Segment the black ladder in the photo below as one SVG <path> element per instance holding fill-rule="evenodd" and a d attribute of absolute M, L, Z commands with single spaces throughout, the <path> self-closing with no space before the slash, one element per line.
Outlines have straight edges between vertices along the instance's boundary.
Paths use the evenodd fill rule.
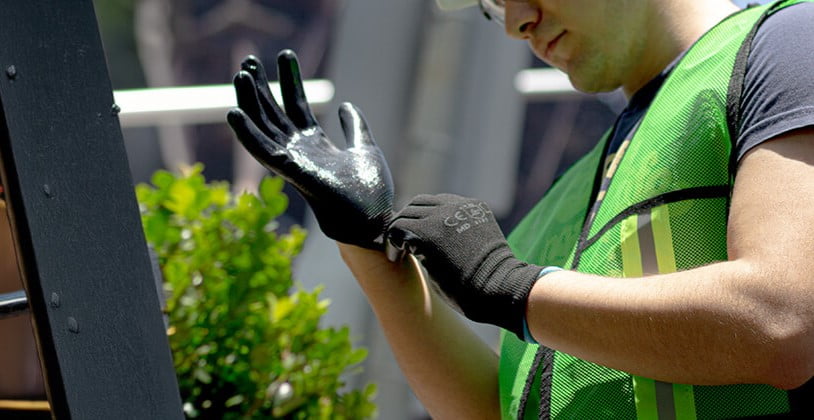
<path fill-rule="evenodd" d="M 137 205 L 92 0 L 11 0 L 3 2 L 0 12 L 0 174 L 25 291 L 0 295 L 0 318 L 30 311 L 52 417 L 59 419 L 183 419 L 179 393 Z"/>

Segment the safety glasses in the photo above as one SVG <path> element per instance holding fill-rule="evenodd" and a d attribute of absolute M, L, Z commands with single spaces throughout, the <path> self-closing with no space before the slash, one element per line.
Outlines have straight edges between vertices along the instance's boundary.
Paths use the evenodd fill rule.
<path fill-rule="evenodd" d="M 505 0 L 479 0 L 479 5 L 482 11 L 486 18 L 494 22 L 502 27 L 506 26 L 505 25 Z"/>
<path fill-rule="evenodd" d="M 486 18 L 498 24 L 503 27 L 505 23 L 505 2 L 508 0 L 435 0 L 441 10 L 457 10 L 473 6 L 478 5 Z"/>

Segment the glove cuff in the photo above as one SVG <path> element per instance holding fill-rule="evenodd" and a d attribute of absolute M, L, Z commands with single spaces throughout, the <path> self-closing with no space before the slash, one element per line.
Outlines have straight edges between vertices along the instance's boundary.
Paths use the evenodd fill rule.
<path fill-rule="evenodd" d="M 473 321 L 491 323 L 512 332 L 522 339 L 526 306 L 529 293 L 537 280 L 542 267 L 525 263 L 514 257 L 509 247 L 505 246 L 491 253 L 490 258 L 482 264 L 478 272 L 474 277 L 474 281 L 485 294 L 492 297 L 490 308 L 472 308 L 469 312 L 464 307 L 464 311 Z M 469 314 L 480 314 L 484 319 L 474 319 Z"/>

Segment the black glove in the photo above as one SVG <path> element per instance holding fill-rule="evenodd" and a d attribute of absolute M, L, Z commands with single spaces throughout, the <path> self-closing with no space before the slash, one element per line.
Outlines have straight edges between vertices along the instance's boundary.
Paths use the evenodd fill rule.
<path fill-rule="evenodd" d="M 360 111 L 348 102 L 339 107 L 339 119 L 350 147 L 344 150 L 339 149 L 328 139 L 314 117 L 306 100 L 297 59 L 294 51 L 284 50 L 278 56 L 277 62 L 285 113 L 279 106 L 269 90 L 266 74 L 260 61 L 252 56 L 246 57 L 234 79 L 239 107 L 228 111 L 228 122 L 245 148 L 264 166 L 290 182 L 307 201 L 314 212 L 321 229 L 328 237 L 338 241 L 373 249 L 384 249 L 383 235 L 392 215 L 394 189 L 390 173 L 383 154 L 376 144 Z"/>
<path fill-rule="evenodd" d="M 431 277 L 432 283 L 452 304 L 471 320 L 496 325 L 515 333 L 522 339 L 527 298 L 542 268 L 527 264 L 515 258 L 489 207 L 482 201 L 449 194 L 434 195 L 418 195 L 396 215 L 388 230 L 388 238 L 395 247 L 405 249 L 419 258 Z"/>

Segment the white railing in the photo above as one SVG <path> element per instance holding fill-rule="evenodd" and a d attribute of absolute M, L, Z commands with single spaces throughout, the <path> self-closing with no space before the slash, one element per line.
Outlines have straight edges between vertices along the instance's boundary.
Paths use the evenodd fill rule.
<path fill-rule="evenodd" d="M 120 110 L 119 118 L 122 127 L 199 124 L 223 122 L 228 109 L 237 106 L 233 85 L 209 85 L 207 86 L 196 86 L 123 90 L 114 91 L 114 99 Z M 535 101 L 560 98 L 580 95 L 569 83 L 568 76 L 556 69 L 528 69 L 518 72 L 514 80 L 515 89 L 528 101 Z M 304 89 L 314 111 L 318 112 L 333 100 L 335 90 L 332 82 L 324 79 L 304 80 Z M 271 82 L 270 87 L 276 98 L 281 98 L 278 82 Z"/>
<path fill-rule="evenodd" d="M 519 71 L 514 79 L 514 88 L 528 101 L 532 101 L 552 99 L 558 99 L 564 97 L 581 95 L 573 88 L 566 74 L 556 69 L 550 68 L 540 68 L 538 69 L 527 69 Z"/>
<path fill-rule="evenodd" d="M 114 91 L 114 100 L 120 109 L 119 118 L 122 127 L 198 124 L 224 122 L 228 109 L 236 106 L 236 97 L 233 85 L 210 85 L 208 86 L 197 86 L 162 88 L 152 88 Z M 334 95 L 334 84 L 328 80 L 317 79 L 304 81 L 304 89 L 313 109 L 317 112 L 331 101 Z M 279 101 L 281 97 L 279 84 L 275 82 L 270 84 L 271 91 Z"/>

